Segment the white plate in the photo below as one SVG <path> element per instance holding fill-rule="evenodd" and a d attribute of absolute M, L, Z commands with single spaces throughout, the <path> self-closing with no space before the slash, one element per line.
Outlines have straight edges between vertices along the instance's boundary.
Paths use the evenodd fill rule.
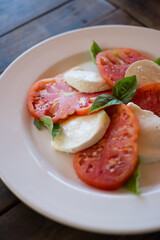
<path fill-rule="evenodd" d="M 153 59 L 160 57 L 160 32 L 155 30 L 137 27 L 121 26 L 101 26 L 82 29 L 65 33 L 49 39 L 35 46 L 22 55 L 8 67 L 1 77 L 0 86 L 1 131 L 0 136 L 1 155 L 0 160 L 0 172 L 2 179 L 11 190 L 23 201 L 29 206 L 44 215 L 59 222 L 79 228 L 98 232 L 119 234 L 122 233 L 136 233 L 153 231 L 160 229 L 160 163 L 152 164 L 141 166 L 141 184 L 142 195 L 138 197 L 131 194 L 122 189 L 113 192 L 97 190 L 86 185 L 77 178 L 72 166 L 72 155 L 61 153 L 51 150 L 50 145 L 50 135 L 46 130 L 38 131 L 33 124 L 33 120 L 27 111 L 26 102 L 27 93 L 33 82 L 42 77 L 51 77 L 67 69 L 90 59 L 89 54 L 89 49 L 94 39 L 103 48 L 128 47 L 134 48 Z"/>

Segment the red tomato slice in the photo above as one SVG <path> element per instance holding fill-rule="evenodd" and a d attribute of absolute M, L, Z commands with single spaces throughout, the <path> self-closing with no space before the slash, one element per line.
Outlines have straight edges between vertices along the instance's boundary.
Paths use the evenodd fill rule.
<path fill-rule="evenodd" d="M 133 112 L 125 105 L 121 104 L 113 107 L 114 111 L 111 117 L 111 122 L 109 127 L 105 135 L 98 143 L 93 146 L 89 148 L 76 153 L 74 155 L 73 165 L 78 176 L 81 180 L 90 185 L 97 188 L 109 190 L 114 190 L 121 187 L 131 176 L 135 170 L 138 162 L 137 157 L 138 150 L 136 141 L 138 137 L 139 131 L 139 127 L 138 122 Z"/>
<path fill-rule="evenodd" d="M 56 79 L 52 78 L 50 79 L 46 79 L 35 82 L 28 93 L 28 100 L 27 102 L 29 111 L 34 118 L 38 119 L 45 116 L 51 118 L 53 122 L 57 122 L 68 117 L 68 116 L 73 114 L 82 115 L 87 115 L 90 108 L 95 98 L 99 95 L 105 93 L 112 93 L 109 91 L 98 93 L 91 93 L 87 94 L 85 93 L 81 93 L 71 87 L 66 83 L 65 83 L 63 79 L 58 78 Z"/>
<path fill-rule="evenodd" d="M 119 80 L 125 77 L 125 73 L 128 67 L 134 62 L 140 60 L 147 59 L 145 56 L 141 55 L 138 51 L 128 48 L 119 48 L 121 49 L 110 50 L 104 51 L 97 54 L 96 59 L 97 66 L 99 71 L 101 75 L 109 85 L 114 86 L 115 83 Z"/>
<path fill-rule="evenodd" d="M 153 112 L 155 114 L 160 117 L 160 83 L 151 83 L 153 84 L 149 84 L 139 87 L 136 92 L 132 100 L 130 100 L 144 110 L 148 110 Z"/>

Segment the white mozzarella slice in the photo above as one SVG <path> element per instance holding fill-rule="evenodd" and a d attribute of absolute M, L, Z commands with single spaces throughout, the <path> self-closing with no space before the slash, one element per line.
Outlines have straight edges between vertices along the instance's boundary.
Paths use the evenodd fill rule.
<path fill-rule="evenodd" d="M 125 77 L 132 76 L 132 75 L 136 75 L 137 79 L 138 86 L 143 85 L 154 83 L 160 83 L 160 66 L 159 66 L 155 63 L 153 61 L 147 60 L 142 60 L 135 62 L 130 65 L 126 72 Z"/>
<path fill-rule="evenodd" d="M 51 143 L 51 144 L 56 150 L 73 153 L 84 149 L 89 147 L 93 145 L 101 139 L 104 135 L 110 123 L 110 119 L 106 112 L 103 110 L 101 111 L 90 115 L 84 116 L 74 116 L 70 118 L 62 123 L 62 128 L 60 133 Z"/>
<path fill-rule="evenodd" d="M 75 67 L 77 68 L 74 68 L 64 74 L 64 80 L 71 86 L 81 92 L 88 93 L 98 92 L 106 90 L 111 89 L 111 86 L 108 85 L 104 79 L 102 79 L 102 78 L 98 72 L 94 71 L 85 70 L 79 67 Z"/>
<path fill-rule="evenodd" d="M 139 122 L 140 128 L 140 134 L 138 140 L 138 153 L 141 158 L 143 163 L 152 163 L 160 160 L 160 118 L 152 112 L 147 110 L 143 110 L 135 104 L 131 103 L 128 103 L 129 108 L 134 112 Z"/>

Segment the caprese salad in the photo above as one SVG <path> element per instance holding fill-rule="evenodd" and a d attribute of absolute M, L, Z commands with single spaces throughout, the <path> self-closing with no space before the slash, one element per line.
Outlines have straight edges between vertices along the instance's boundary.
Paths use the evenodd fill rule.
<path fill-rule="evenodd" d="M 112 49 L 103 51 L 94 41 L 90 51 L 93 63 L 86 64 L 78 66 L 54 78 L 44 79 L 35 82 L 29 91 L 28 96 L 27 105 L 30 113 L 34 119 L 34 123 L 39 130 L 44 126 L 48 128 L 52 136 L 51 146 L 56 150 L 73 153 L 73 166 L 79 178 L 87 184 L 97 188 L 108 190 L 114 190 L 124 186 L 130 191 L 137 194 L 140 193 L 138 182 L 139 176 L 139 168 L 140 158 L 142 163 L 150 163 L 160 160 L 160 58 L 154 62 L 150 60 L 137 51 L 129 48 Z"/>

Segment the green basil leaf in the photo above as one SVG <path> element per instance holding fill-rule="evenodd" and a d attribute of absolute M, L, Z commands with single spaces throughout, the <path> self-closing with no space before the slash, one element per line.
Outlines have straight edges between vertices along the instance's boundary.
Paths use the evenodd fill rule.
<path fill-rule="evenodd" d="M 114 97 L 114 96 L 108 94 L 104 94 L 99 96 L 94 100 L 94 102 L 92 104 L 91 108 L 89 112 L 90 113 L 94 112 L 109 106 L 114 105 L 121 104 L 122 102 Z"/>
<path fill-rule="evenodd" d="M 53 140 L 56 136 L 58 136 L 61 130 L 61 124 L 60 123 L 56 123 L 53 125 L 52 134 L 51 132 Z"/>
<path fill-rule="evenodd" d="M 52 133 L 53 125 L 53 123 L 51 119 L 47 117 L 41 117 L 40 119 L 40 123 L 44 125 L 46 127 L 47 127 L 50 132 L 51 133 Z"/>
<path fill-rule="evenodd" d="M 93 62 L 96 64 L 96 56 L 99 52 L 103 51 L 102 50 L 94 40 L 93 43 L 90 49 L 90 54 Z"/>
<path fill-rule="evenodd" d="M 127 183 L 124 185 L 125 189 L 126 189 L 131 192 L 138 195 L 141 194 L 141 190 L 139 189 L 139 185 L 140 171 L 139 166 L 141 162 L 140 157 L 138 157 L 139 163 L 136 170 L 135 171 Z"/>
<path fill-rule="evenodd" d="M 39 131 L 40 129 L 41 131 L 42 127 L 40 123 L 37 119 L 34 119 L 34 122 L 33 122 L 35 126 L 36 126 Z"/>
<path fill-rule="evenodd" d="M 116 82 L 112 90 L 112 95 L 116 98 L 124 103 L 126 103 L 131 100 L 135 93 L 137 88 L 137 80 L 135 75 L 131 76 L 130 76 L 122 79 Z"/>
<path fill-rule="evenodd" d="M 59 134 L 61 130 L 61 125 L 62 124 L 58 123 L 53 124 L 52 120 L 50 118 L 46 117 L 41 117 L 39 122 L 36 118 L 34 121 L 34 124 L 40 131 L 42 127 L 42 125 L 48 128 L 48 129 L 51 134 L 53 139 L 58 135 L 59 135 Z"/>
<path fill-rule="evenodd" d="M 154 62 L 160 66 L 160 56 L 159 58 L 154 61 Z"/>

